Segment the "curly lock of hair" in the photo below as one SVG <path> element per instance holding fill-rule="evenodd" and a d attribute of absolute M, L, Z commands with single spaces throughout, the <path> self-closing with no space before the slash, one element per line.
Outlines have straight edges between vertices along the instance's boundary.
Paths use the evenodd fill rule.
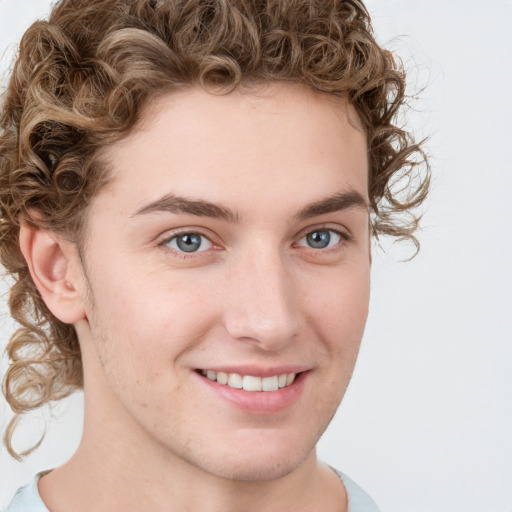
<path fill-rule="evenodd" d="M 15 415 L 5 432 L 4 441 L 11 455 L 18 458 L 30 452 L 17 453 L 12 446 L 12 435 L 20 415 L 78 390 L 83 382 L 80 351 L 75 330 L 54 317 L 41 298 L 31 278 L 19 246 L 19 229 L 21 220 L 79 241 L 84 237 L 84 222 L 89 201 L 108 180 L 108 172 L 95 157 L 101 148 L 127 135 L 137 122 L 145 105 L 153 97 L 198 85 L 215 94 L 224 94 L 247 85 L 287 80 L 335 96 L 344 96 L 354 105 L 366 130 L 369 155 L 369 192 L 373 235 L 390 235 L 418 243 L 414 235 L 419 219 L 415 212 L 428 193 L 430 170 L 422 145 L 396 124 L 397 115 L 405 105 L 405 72 L 390 52 L 380 47 L 374 39 L 369 15 L 361 0 L 59 0 L 46 21 L 37 21 L 25 33 L 0 109 L 0 262 L 14 281 L 9 300 L 10 312 L 20 326 L 9 341 L 7 352 L 11 362 L 3 383 L 4 393 Z"/>

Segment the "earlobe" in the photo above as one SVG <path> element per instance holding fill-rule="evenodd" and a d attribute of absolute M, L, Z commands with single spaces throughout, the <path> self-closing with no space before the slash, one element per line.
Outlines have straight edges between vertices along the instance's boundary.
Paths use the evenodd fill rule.
<path fill-rule="evenodd" d="M 72 262 L 73 254 L 71 243 L 60 239 L 52 232 L 32 226 L 22 221 L 20 228 L 19 242 L 21 251 L 27 263 L 32 278 L 43 300 L 52 313 L 61 321 L 68 324 L 74 324 L 85 317 L 85 311 L 79 291 L 79 283 L 78 276 L 74 275 Z"/>

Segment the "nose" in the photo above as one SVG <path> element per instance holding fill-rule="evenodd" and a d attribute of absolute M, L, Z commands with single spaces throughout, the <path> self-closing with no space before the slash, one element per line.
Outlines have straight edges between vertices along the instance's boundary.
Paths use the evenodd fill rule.
<path fill-rule="evenodd" d="M 280 351 L 300 333 L 302 317 L 300 313 L 299 300 L 296 290 L 297 286 L 292 271 L 277 251 L 259 251 L 251 256 L 240 257 L 239 261 L 231 271 L 227 280 L 228 288 L 226 295 L 228 300 L 224 315 L 225 328 L 233 339 L 244 340 L 256 344 L 265 351 Z"/>

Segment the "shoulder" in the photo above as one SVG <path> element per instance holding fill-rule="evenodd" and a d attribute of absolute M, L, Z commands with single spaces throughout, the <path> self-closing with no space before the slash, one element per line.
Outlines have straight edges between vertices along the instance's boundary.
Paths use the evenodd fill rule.
<path fill-rule="evenodd" d="M 44 471 L 35 476 L 33 480 L 27 485 L 19 489 L 14 496 L 13 499 L 4 512 L 49 512 L 41 499 L 38 490 L 38 480 L 48 471 Z"/>
<path fill-rule="evenodd" d="M 346 490 L 348 502 L 348 508 L 347 512 L 380 512 L 380 511 L 373 499 L 356 483 L 345 474 L 333 468 L 344 484 Z"/>

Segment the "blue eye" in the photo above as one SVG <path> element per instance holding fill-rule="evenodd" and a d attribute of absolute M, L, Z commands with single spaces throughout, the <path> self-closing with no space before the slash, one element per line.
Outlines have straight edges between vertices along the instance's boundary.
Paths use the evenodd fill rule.
<path fill-rule="evenodd" d="M 324 249 L 332 247 L 336 245 L 340 242 L 342 238 L 341 234 L 333 230 L 327 229 L 320 229 L 309 233 L 305 236 L 299 241 L 299 245 L 305 246 L 306 245 L 314 249 Z"/>
<path fill-rule="evenodd" d="M 203 235 L 191 232 L 189 233 L 182 233 L 171 238 L 171 239 L 164 244 L 180 252 L 184 252 L 188 253 L 199 252 L 206 250 L 212 247 L 212 243 Z"/>

